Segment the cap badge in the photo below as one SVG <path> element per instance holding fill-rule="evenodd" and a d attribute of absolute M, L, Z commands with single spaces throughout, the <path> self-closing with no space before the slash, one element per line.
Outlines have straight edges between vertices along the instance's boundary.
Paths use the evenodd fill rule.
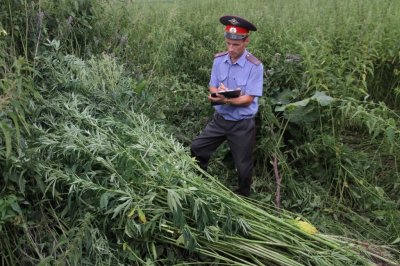
<path fill-rule="evenodd" d="M 234 18 L 233 18 L 229 20 L 228 20 L 232 25 L 236 25 L 240 23 Z"/>
<path fill-rule="evenodd" d="M 238 30 L 234 27 L 231 27 L 229 30 L 230 33 L 236 33 L 237 31 Z"/>

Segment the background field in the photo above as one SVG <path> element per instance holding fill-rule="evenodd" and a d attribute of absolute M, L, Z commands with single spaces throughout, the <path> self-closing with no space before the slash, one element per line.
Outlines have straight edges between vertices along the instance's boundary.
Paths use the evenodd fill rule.
<path fill-rule="evenodd" d="M 2 264 L 149 264 L 210 263 L 277 264 L 346 265 L 350 261 L 360 265 L 372 262 L 394 264 L 399 261 L 400 230 L 399 117 L 400 83 L 400 2 L 383 0 L 217 1 L 143 1 L 93 1 L 83 0 L 41 1 L 5 0 L 0 3 L 0 251 Z M 228 146 L 222 145 L 213 158 L 208 175 L 200 171 L 189 155 L 189 143 L 203 128 L 213 111 L 206 99 L 213 54 L 224 50 L 223 27 L 217 20 L 226 13 L 242 16 L 256 24 L 259 31 L 252 33 L 248 49 L 263 62 L 265 70 L 264 96 L 260 100 L 260 110 L 257 116 L 257 159 L 252 196 L 244 201 L 230 193 L 237 185 Z M 314 225 L 320 231 L 317 235 L 305 233 L 294 226 L 296 218 Z M 232 255 L 238 242 L 252 246 Z M 343 241 L 346 251 L 337 249 Z M 260 244 L 267 239 L 273 244 Z"/>

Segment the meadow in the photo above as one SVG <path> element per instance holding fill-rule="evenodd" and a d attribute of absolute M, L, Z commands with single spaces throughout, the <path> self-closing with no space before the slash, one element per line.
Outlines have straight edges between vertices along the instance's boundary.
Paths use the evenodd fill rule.
<path fill-rule="evenodd" d="M 384 0 L 255 0 L 251 1 L 203 0 L 94 0 L 3 0 L 0 4 L 0 258 L 2 265 L 357 265 L 400 265 L 400 119 L 400 2 Z M 214 54 L 225 50 L 223 27 L 217 19 L 226 14 L 239 15 L 254 23 L 259 30 L 251 34 L 248 50 L 264 63 L 264 89 L 257 118 L 256 167 L 251 197 L 245 198 L 235 195 L 236 176 L 227 144 L 221 146 L 214 155 L 208 173 L 202 171 L 190 156 L 189 147 L 191 141 L 203 128 L 214 111 L 207 100 L 209 78 Z"/>

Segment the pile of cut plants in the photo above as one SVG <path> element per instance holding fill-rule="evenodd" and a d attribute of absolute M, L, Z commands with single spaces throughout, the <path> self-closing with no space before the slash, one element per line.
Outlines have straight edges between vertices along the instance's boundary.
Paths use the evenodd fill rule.
<path fill-rule="evenodd" d="M 70 56 L 54 55 L 38 63 L 46 77 L 35 77 L 40 85 L 36 90 L 24 90 L 19 93 L 25 108 L 16 113 L 10 104 L 5 119 L 16 127 L 7 127 L 6 152 L 2 153 L 3 185 L 10 191 L 16 191 L 1 202 L 2 210 L 10 214 L 2 218 L 2 250 L 8 250 L 8 255 L 2 257 L 3 262 L 13 265 L 19 257 L 19 264 L 49 264 L 67 262 L 73 264 L 187 264 L 196 263 L 231 265 L 368 265 L 377 262 L 396 264 L 391 259 L 389 249 L 322 233 L 305 219 L 288 212 L 278 211 L 270 204 L 261 205 L 235 195 L 215 178 L 201 170 L 185 148 L 160 126 L 138 111 L 141 102 L 135 100 L 137 83 L 124 75 L 121 67 L 115 67 L 115 59 L 107 56 L 86 61 Z"/>

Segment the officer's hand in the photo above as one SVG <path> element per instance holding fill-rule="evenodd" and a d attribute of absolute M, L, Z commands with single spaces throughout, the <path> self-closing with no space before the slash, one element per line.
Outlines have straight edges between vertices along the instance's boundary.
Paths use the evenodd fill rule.
<path fill-rule="evenodd" d="M 226 91 L 227 89 L 222 82 L 221 84 L 220 82 L 220 86 L 218 88 L 219 91 Z"/>
<path fill-rule="evenodd" d="M 217 103 L 224 104 L 225 102 L 225 96 L 221 95 L 217 93 L 213 93 L 209 95 L 208 96 L 209 101 L 213 103 Z"/>

